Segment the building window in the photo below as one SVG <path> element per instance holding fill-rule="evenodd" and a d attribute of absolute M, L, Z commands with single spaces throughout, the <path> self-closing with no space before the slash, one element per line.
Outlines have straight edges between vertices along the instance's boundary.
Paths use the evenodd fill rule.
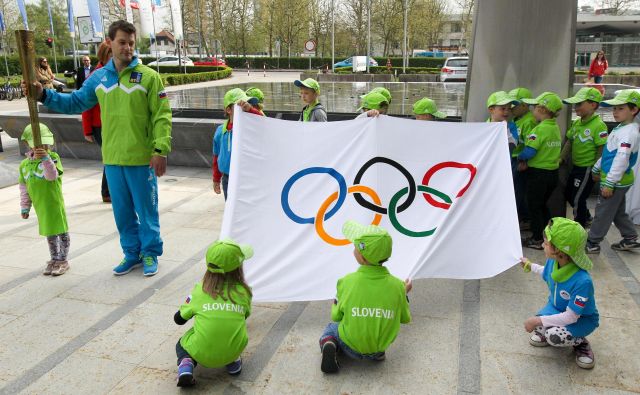
<path fill-rule="evenodd" d="M 455 22 L 451 24 L 451 32 L 454 33 L 460 33 L 462 30 L 462 24 L 459 22 Z"/>

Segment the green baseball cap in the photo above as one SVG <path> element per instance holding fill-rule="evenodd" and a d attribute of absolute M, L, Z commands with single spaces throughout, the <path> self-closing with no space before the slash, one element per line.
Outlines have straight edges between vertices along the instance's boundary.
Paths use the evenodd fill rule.
<path fill-rule="evenodd" d="M 254 97 L 249 97 L 242 89 L 238 88 L 233 88 L 225 93 L 224 98 L 224 109 L 231 105 L 235 104 L 239 101 L 244 101 L 248 102 L 252 104 L 258 104 L 258 99 Z"/>
<path fill-rule="evenodd" d="M 414 114 L 418 115 L 423 114 L 428 114 L 432 115 L 437 118 L 444 118 L 447 116 L 442 112 L 438 111 L 436 105 L 434 101 L 430 99 L 425 97 L 415 102 L 413 106 L 413 110 Z"/>
<path fill-rule="evenodd" d="M 373 89 L 369 92 L 374 92 L 382 94 L 387 100 L 387 101 L 390 105 L 392 98 L 390 91 L 385 88 L 381 87 L 377 87 Z"/>
<path fill-rule="evenodd" d="M 528 104 L 536 105 L 540 105 L 544 107 L 553 112 L 556 112 L 562 109 L 563 105 L 561 100 L 559 96 L 552 92 L 544 92 L 534 99 L 523 99 L 522 101 Z"/>
<path fill-rule="evenodd" d="M 245 94 L 250 97 L 256 98 L 258 102 L 258 103 L 262 103 L 264 100 L 264 94 L 260 89 L 253 87 L 251 87 L 245 91 Z"/>
<path fill-rule="evenodd" d="M 511 97 L 517 100 L 528 99 L 532 98 L 533 96 L 530 90 L 526 88 L 522 87 L 519 87 L 512 90 L 508 93 Z"/>
<path fill-rule="evenodd" d="M 312 78 L 308 78 L 303 81 L 297 80 L 294 81 L 294 84 L 298 87 L 305 87 L 313 90 L 317 93 L 319 94 L 320 92 L 320 86 L 318 82 L 314 79 Z"/>
<path fill-rule="evenodd" d="M 41 138 L 41 143 L 44 145 L 54 145 L 54 138 L 53 134 L 47 126 L 43 123 L 39 123 L 40 132 Z M 34 143 L 31 123 L 25 127 L 25 128 L 22 134 L 21 139 L 27 143 L 29 147 L 34 148 Z"/>
<path fill-rule="evenodd" d="M 227 238 L 228 239 L 219 240 L 211 244 L 208 248 L 206 254 L 206 260 L 207 270 L 213 273 L 227 273 L 237 269 L 242 264 L 244 260 L 251 258 L 253 255 L 253 249 L 249 245 L 239 244 L 232 240 Z"/>
<path fill-rule="evenodd" d="M 363 256 L 367 262 L 373 265 L 380 265 L 390 257 L 392 252 L 392 239 L 388 232 L 379 226 L 371 225 L 363 225 L 353 221 L 348 221 L 343 225 L 342 232 L 345 237 L 354 244 L 354 245 Z"/>
<path fill-rule="evenodd" d="M 572 97 L 562 100 L 566 104 L 576 104 L 581 103 L 588 100 L 599 103 L 602 101 L 603 97 L 601 92 L 596 89 L 592 87 L 583 87 Z"/>
<path fill-rule="evenodd" d="M 510 104 L 517 105 L 521 103 L 504 91 L 498 91 L 493 93 L 488 97 L 487 102 L 487 108 L 498 105 L 505 105 Z"/>
<path fill-rule="evenodd" d="M 612 99 L 604 101 L 600 104 L 604 107 L 608 107 L 630 103 L 640 107 L 640 91 L 633 89 L 626 89 L 621 91 Z"/>
<path fill-rule="evenodd" d="M 587 239 L 587 233 L 583 227 L 578 223 L 572 220 L 562 217 L 556 217 L 551 219 L 549 224 L 544 230 L 547 240 L 558 249 L 569 256 L 574 263 L 582 269 L 587 271 L 591 270 L 593 263 L 588 257 L 585 252 L 585 247 Z"/>
<path fill-rule="evenodd" d="M 364 109 L 373 110 L 371 109 L 379 110 L 384 102 L 388 105 L 388 100 L 385 96 L 380 93 L 376 92 L 369 92 L 361 97 L 361 107 L 358 108 L 358 110 Z"/>

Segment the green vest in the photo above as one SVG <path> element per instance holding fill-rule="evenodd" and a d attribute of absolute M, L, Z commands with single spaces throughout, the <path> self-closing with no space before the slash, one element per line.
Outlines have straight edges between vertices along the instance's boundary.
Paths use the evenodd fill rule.
<path fill-rule="evenodd" d="M 385 351 L 397 336 L 401 323 L 410 323 L 411 317 L 404 282 L 390 274 L 386 267 L 381 266 L 361 265 L 358 270 L 338 280 L 336 302 L 332 307 L 332 320 L 339 321 L 339 338 L 352 349 L 362 354 L 371 354 Z"/>
<path fill-rule="evenodd" d="M 59 155 L 54 152 L 49 152 L 49 155 L 54 162 L 59 175 L 54 181 L 49 181 L 44 178 L 44 171 L 41 159 L 24 159 L 19 166 L 19 184 L 25 184 L 30 198 L 37 215 L 39 228 L 39 234 L 43 236 L 51 236 L 66 233 L 68 229 L 63 195 L 61 190 L 63 169 Z"/>
<path fill-rule="evenodd" d="M 579 118 L 574 120 L 566 136 L 568 140 L 572 141 L 572 161 L 574 166 L 585 167 L 590 167 L 594 165 L 598 158 L 597 156 L 598 148 L 607 143 L 608 131 L 607 127 L 598 114 L 596 114 L 584 122 Z"/>
<path fill-rule="evenodd" d="M 220 295 L 215 299 L 203 291 L 201 283 L 197 283 L 185 303 L 180 306 L 180 316 L 186 320 L 195 317 L 193 327 L 182 336 L 180 343 L 185 350 L 199 363 L 206 367 L 222 367 L 236 360 L 247 345 L 248 339 L 245 320 L 251 313 L 251 299 L 242 286 L 236 285 L 237 292 L 232 293 L 233 298 L 236 303 L 232 303 L 227 296 L 227 302 Z M 227 286 L 225 285 L 223 294 L 227 295 Z"/>
<path fill-rule="evenodd" d="M 529 111 L 517 119 L 514 119 L 514 123 L 515 123 L 518 130 L 518 141 L 516 146 L 512 154 L 512 157 L 517 157 L 521 153 L 525 146 L 525 140 L 528 135 L 538 123 L 537 122 L 531 111 Z"/>
<path fill-rule="evenodd" d="M 559 168 L 559 163 L 561 151 L 561 137 L 560 130 L 555 119 L 546 119 L 538 124 L 529 134 L 525 143 L 525 147 L 532 147 L 537 151 L 535 156 L 527 161 L 528 167 L 549 170 L 555 170 Z"/>

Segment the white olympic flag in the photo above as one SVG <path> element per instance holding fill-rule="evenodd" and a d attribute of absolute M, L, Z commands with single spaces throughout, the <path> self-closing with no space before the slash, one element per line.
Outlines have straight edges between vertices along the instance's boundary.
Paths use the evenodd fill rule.
<path fill-rule="evenodd" d="M 506 123 L 458 123 L 417 121 L 386 116 L 328 123 L 308 123 L 285 121 L 244 113 L 236 107 L 234 122 L 230 179 L 221 235 L 253 246 L 256 255 L 244 264 L 245 277 L 253 289 L 255 301 L 292 301 L 328 299 L 334 297 L 336 280 L 359 267 L 353 256 L 353 246 L 343 239 L 340 231 L 344 222 L 351 219 L 364 223 L 378 223 L 390 232 L 393 239 L 393 255 L 384 265 L 397 277 L 475 279 L 491 277 L 500 273 L 517 263 L 522 255 L 506 135 Z"/>

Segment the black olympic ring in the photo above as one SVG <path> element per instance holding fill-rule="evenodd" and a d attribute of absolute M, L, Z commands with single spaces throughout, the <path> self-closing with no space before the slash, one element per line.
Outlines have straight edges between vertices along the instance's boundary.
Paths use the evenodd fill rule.
<path fill-rule="evenodd" d="M 388 158 L 382 157 L 374 157 L 368 161 L 360 168 L 355 177 L 353 183 L 355 185 L 359 185 L 364 174 L 368 168 L 377 163 L 384 163 L 390 165 L 400 171 L 405 176 L 408 181 L 408 190 L 409 190 L 407 198 L 405 202 L 398 206 L 398 213 L 405 211 L 414 201 L 416 194 L 416 184 L 410 172 L 400 164 Z M 389 209 L 377 205 L 366 200 L 361 193 L 353 193 L 354 197 L 358 204 L 364 207 L 381 214 L 387 214 Z"/>

